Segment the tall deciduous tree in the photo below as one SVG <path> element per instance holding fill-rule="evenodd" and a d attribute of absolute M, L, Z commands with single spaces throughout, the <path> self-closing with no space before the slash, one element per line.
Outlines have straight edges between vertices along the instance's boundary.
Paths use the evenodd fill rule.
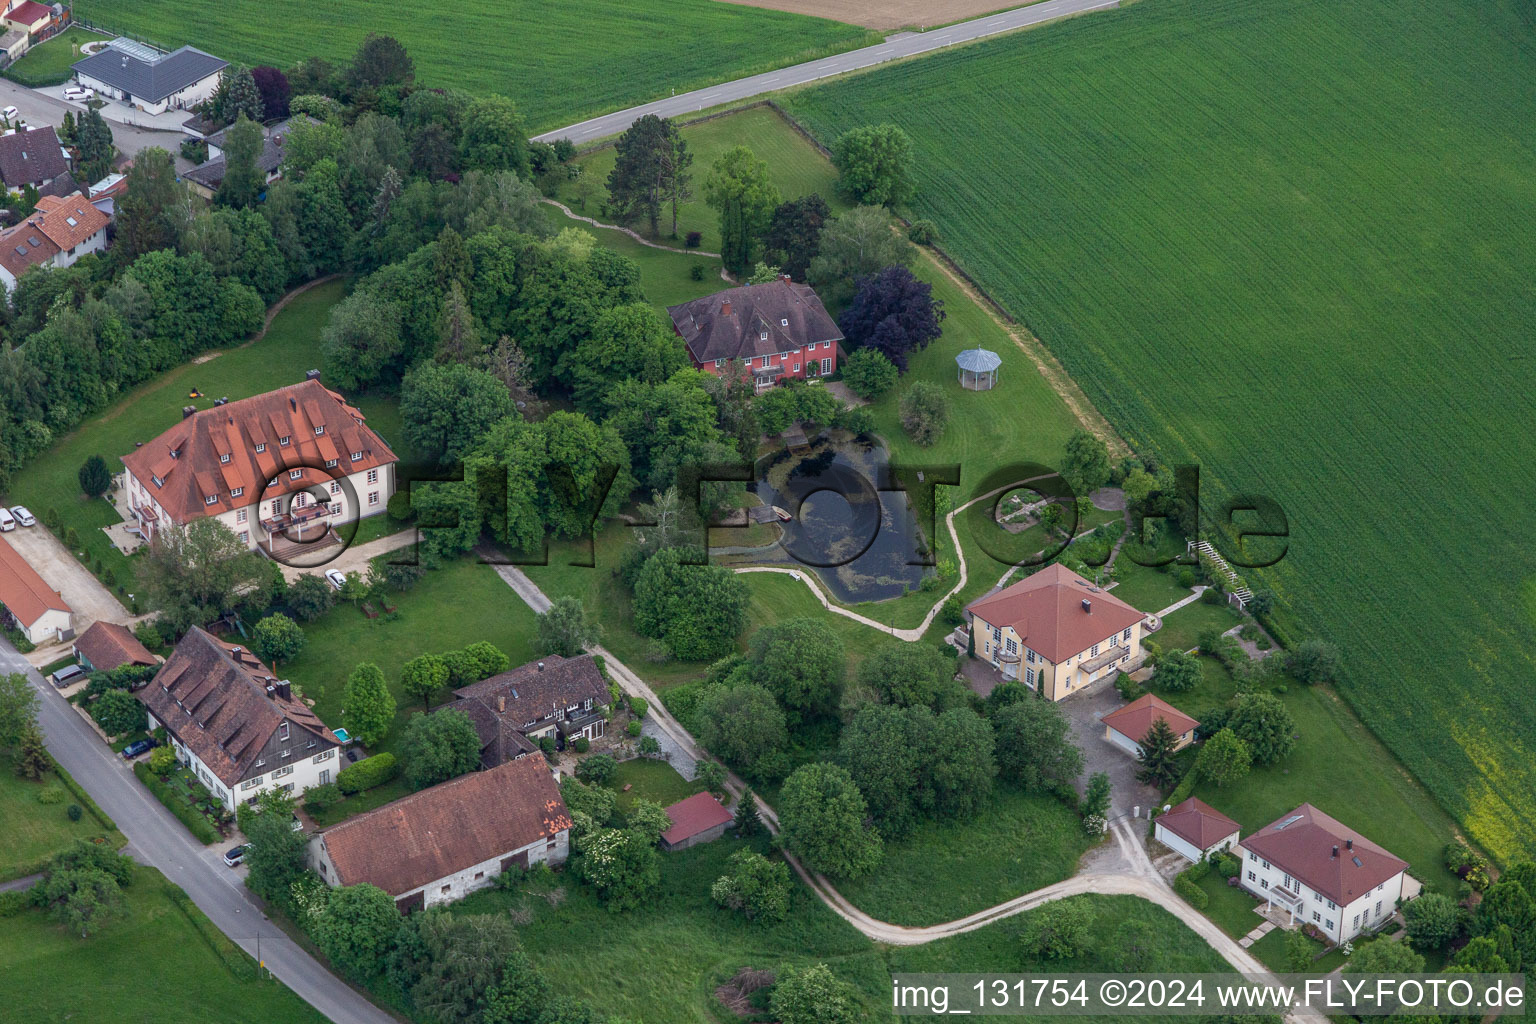
<path fill-rule="evenodd" d="M 494 424 L 514 412 L 513 400 L 505 387 L 490 373 L 467 365 L 455 364 L 446 365 L 427 362 L 407 373 L 402 383 L 400 405 L 405 438 L 412 447 L 441 464 L 457 463 L 474 448 Z"/>
<path fill-rule="evenodd" d="M 400 914 L 391 895 L 373 885 L 364 883 L 339 888 L 331 892 L 314 926 L 315 940 L 327 957 L 346 974 L 358 978 L 366 978 L 378 973 L 399 929 Z"/>
<path fill-rule="evenodd" d="M 1177 781 L 1178 771 L 1175 755 L 1176 736 L 1165 719 L 1159 717 L 1154 719 L 1148 731 L 1139 742 L 1139 766 L 1136 777 L 1139 781 L 1160 789 L 1167 789 Z"/>
<path fill-rule="evenodd" d="M 1205 740 L 1194 765 L 1201 776 L 1219 786 L 1238 781 L 1247 775 L 1251 768 L 1252 755 L 1246 743 L 1229 728 L 1223 728 Z"/>
<path fill-rule="evenodd" d="M 464 168 L 488 171 L 511 171 L 526 179 L 529 172 L 529 163 L 526 124 L 515 104 L 506 97 L 491 95 L 475 100 L 465 113 L 461 144 L 462 159 Z"/>
<path fill-rule="evenodd" d="M 709 750 L 742 770 L 750 771 L 759 759 L 787 746 L 788 738 L 784 714 L 766 688 L 749 682 L 741 682 L 735 685 L 710 687 L 701 699 L 696 712 L 701 738 Z"/>
<path fill-rule="evenodd" d="M 814 285 L 846 286 L 861 278 L 893 265 L 910 265 L 915 249 L 905 238 L 891 230 L 890 214 L 879 206 L 860 206 L 827 222 L 820 235 L 818 253 L 809 264 L 807 278 Z"/>
<path fill-rule="evenodd" d="M 636 120 L 620 137 L 615 145 L 615 163 L 607 179 L 610 212 L 625 224 L 643 218 L 648 222 L 652 235 L 658 234 L 661 210 L 664 203 L 672 205 L 672 234 L 677 234 L 677 207 L 690 198 L 689 171 L 693 157 L 672 121 L 648 114 Z"/>
<path fill-rule="evenodd" d="M 1248 746 L 1255 764 L 1270 765 L 1288 756 L 1294 746 L 1295 721 L 1279 696 L 1265 693 L 1251 693 L 1240 697 L 1227 725 Z"/>
<path fill-rule="evenodd" d="M 382 670 L 374 663 L 360 663 L 349 676 L 344 693 L 343 723 L 349 733 L 367 747 L 375 746 L 387 735 L 393 723 L 396 711 L 396 701 L 389 691 Z"/>
<path fill-rule="evenodd" d="M 238 825 L 248 841 L 244 862 L 248 869 L 246 885 L 266 900 L 284 903 L 289 899 L 290 884 L 307 870 L 306 854 L 308 837 L 302 832 L 291 829 L 294 802 L 275 789 L 262 792 L 254 804 L 241 803 L 237 810 Z"/>
<path fill-rule="evenodd" d="M 1040 700 L 1024 700 L 1000 708 L 992 719 L 996 735 L 996 754 L 1001 777 L 1029 791 L 1060 790 L 1073 784 L 1082 770 L 1084 762 L 1082 753 L 1072 740 L 1070 724 L 1057 703 Z"/>
<path fill-rule="evenodd" d="M 907 835 L 919 821 L 932 816 L 951 817 L 973 812 L 990 791 L 995 771 L 993 729 L 969 708 L 956 708 L 936 716 L 928 708 L 869 705 L 860 710 L 843 732 L 839 749 L 840 757 L 864 795 L 883 836 L 891 840 Z"/>
<path fill-rule="evenodd" d="M 832 713 L 836 708 L 846 673 L 846 652 L 842 641 L 820 618 L 800 617 L 761 628 L 751 638 L 747 651 L 752 679 L 772 693 L 785 708 L 791 724 L 797 724 L 802 717 Z"/>
<path fill-rule="evenodd" d="M 741 578 L 723 566 L 703 564 L 702 553 L 685 549 L 665 549 L 646 561 L 636 580 L 633 606 L 635 629 L 642 635 L 660 640 L 675 658 L 683 660 L 709 660 L 727 655 L 745 624 L 750 592 Z"/>
<path fill-rule="evenodd" d="M 599 642 L 601 637 L 601 628 L 597 622 L 588 616 L 580 600 L 573 596 L 565 595 L 554 599 L 547 611 L 537 616 L 537 632 L 540 650 L 566 658 L 579 656 L 586 648 Z"/>
<path fill-rule="evenodd" d="M 831 217 L 826 201 L 818 194 L 813 193 L 782 203 L 775 208 L 763 240 L 765 257 L 793 279 L 804 281 L 812 260 L 819 254 L 822 230 Z"/>
<path fill-rule="evenodd" d="M 391 36 L 370 32 L 359 46 L 348 71 L 349 84 L 355 89 L 379 89 L 408 86 L 414 81 L 414 63 L 403 45 Z"/>
<path fill-rule="evenodd" d="M 860 664 L 856 674 L 857 683 L 888 703 L 903 706 L 943 707 L 951 703 L 957 689 L 953 686 L 954 666 L 934 645 L 887 641 L 870 653 Z"/>
<path fill-rule="evenodd" d="M 38 704 L 37 694 L 24 674 L 10 673 L 0 677 L 0 749 L 8 749 L 18 745 L 23 737 L 36 727 Z"/>
<path fill-rule="evenodd" d="M 743 273 L 751 266 L 753 253 L 758 237 L 767 227 L 781 197 L 769 178 L 766 163 L 757 159 L 748 147 L 738 146 L 725 153 L 713 166 L 705 182 L 704 191 L 706 201 L 718 213 L 722 240 L 722 261 L 731 273 Z"/>
<path fill-rule="evenodd" d="M 263 618 L 256 623 L 253 629 L 252 645 L 260 656 L 273 664 L 290 660 L 302 650 L 307 639 L 301 627 L 285 614 L 275 613 Z"/>
<path fill-rule="evenodd" d="M 905 371 L 909 355 L 924 348 L 942 334 L 941 324 L 945 316 L 942 300 L 933 300 L 931 285 L 917 280 L 905 266 L 888 266 L 876 274 L 860 279 L 853 300 L 838 319 L 839 326 L 853 347 L 874 349 L 884 355 L 901 371 Z"/>
<path fill-rule="evenodd" d="M 413 790 L 421 790 L 475 769 L 479 763 L 479 738 L 473 723 L 465 712 L 452 708 L 446 708 L 434 713 L 412 715 L 400 743 L 400 755 L 404 765 L 404 777 Z"/>
<path fill-rule="evenodd" d="M 402 666 L 400 684 L 406 694 L 422 701 L 424 707 L 430 707 L 430 698 L 449 682 L 449 670 L 442 657 L 429 653 L 420 655 L 409 660 Z"/>
<path fill-rule="evenodd" d="M 838 185 L 841 191 L 857 203 L 893 208 L 909 201 L 914 193 L 911 179 L 912 145 L 910 137 L 898 125 L 882 124 L 877 126 L 861 126 L 842 134 L 834 148 L 833 161 L 840 173 Z"/>
<path fill-rule="evenodd" d="M 112 253 L 125 266 L 146 252 L 177 247 L 187 216 L 187 192 L 178 182 L 171 154 L 156 146 L 139 151 L 127 175 L 125 190 L 117 205 L 117 229 Z"/>
<path fill-rule="evenodd" d="M 1107 447 L 1103 441 L 1085 429 L 1079 428 L 1070 437 L 1066 445 L 1066 453 L 1060 470 L 1077 495 L 1086 495 L 1103 486 L 1109 479 L 1111 467 Z"/>
<path fill-rule="evenodd" d="M 163 619 L 180 632 L 194 625 L 207 624 L 234 609 L 243 590 L 267 580 L 267 569 L 262 559 L 246 547 L 225 524 L 214 518 L 201 518 L 185 526 L 172 526 L 156 531 L 155 540 L 141 557 L 139 576 L 150 605 L 161 608 Z"/>
<path fill-rule="evenodd" d="M 879 863 L 884 849 L 880 837 L 864 825 L 868 809 L 864 798 L 846 769 L 826 762 L 803 765 L 788 777 L 782 788 L 779 811 L 782 834 L 787 847 L 797 854 L 813 870 L 834 876 L 848 878 L 867 873 Z"/>
<path fill-rule="evenodd" d="M 289 114 L 289 104 L 291 89 L 288 79 L 279 69 L 269 66 L 256 66 L 251 69 L 251 74 L 261 98 L 263 113 L 266 118 L 286 118 Z"/>

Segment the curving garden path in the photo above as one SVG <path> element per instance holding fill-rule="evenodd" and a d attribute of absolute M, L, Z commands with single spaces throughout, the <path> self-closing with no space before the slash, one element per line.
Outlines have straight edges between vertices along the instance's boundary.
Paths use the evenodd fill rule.
<path fill-rule="evenodd" d="M 1110 827 L 1113 844 L 1086 855 L 1076 875 L 950 922 L 923 927 L 909 927 L 876 920 L 848 901 L 827 878 L 806 868 L 794 855 L 784 850 L 785 859 L 825 905 L 871 940 L 891 945 L 918 945 L 973 931 L 1055 900 L 1083 894 L 1119 894 L 1136 896 L 1163 907 L 1202 938 L 1238 972 L 1274 980 L 1269 969 L 1176 894 L 1150 861 L 1136 833 L 1140 820 L 1120 819 Z M 592 645 L 588 652 L 602 657 L 611 676 L 627 694 L 645 699 L 649 706 L 647 717 L 690 757 L 700 761 L 711 757 L 668 711 L 653 689 L 602 645 Z M 496 572 L 535 613 L 547 612 L 551 601 L 517 566 L 497 565 Z M 776 811 L 758 797 L 761 818 L 772 833 L 780 831 Z M 727 769 L 727 789 L 737 798 L 747 789 L 745 782 Z M 1292 1021 L 1325 1024 L 1325 1018 L 1314 1010 L 1290 1014 Z M 973 500 L 947 516 L 953 536 L 953 515 L 977 501 L 1001 492 L 996 491 Z M 829 605 L 829 610 L 847 612 Z"/>

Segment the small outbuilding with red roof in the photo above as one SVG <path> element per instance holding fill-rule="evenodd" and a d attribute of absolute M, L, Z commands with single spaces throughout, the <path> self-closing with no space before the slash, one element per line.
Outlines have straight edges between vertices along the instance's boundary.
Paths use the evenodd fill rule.
<path fill-rule="evenodd" d="M 159 664 L 159 660 L 142 644 L 127 626 L 102 620 L 95 622 L 77 637 L 73 645 L 74 654 L 84 668 L 91 672 L 108 672 L 124 665 L 151 666 Z"/>
<path fill-rule="evenodd" d="M 1215 853 L 1230 849 L 1238 842 L 1240 830 L 1239 823 L 1192 796 L 1155 819 L 1154 838 L 1192 862 L 1197 862 Z"/>
<path fill-rule="evenodd" d="M 1104 716 L 1105 739 L 1134 756 L 1139 756 L 1141 743 L 1157 719 L 1165 720 L 1175 736 L 1174 750 L 1182 749 L 1193 742 L 1198 721 L 1152 694 L 1145 694 L 1134 701 Z"/>
<path fill-rule="evenodd" d="M 663 850 L 678 850 L 719 839 L 733 820 L 732 814 L 709 792 L 701 792 L 668 806 L 665 810 L 673 826 L 660 836 Z"/>

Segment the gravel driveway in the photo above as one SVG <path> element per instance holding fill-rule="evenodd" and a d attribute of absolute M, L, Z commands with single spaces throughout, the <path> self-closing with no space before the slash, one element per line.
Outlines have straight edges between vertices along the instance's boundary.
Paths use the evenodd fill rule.
<path fill-rule="evenodd" d="M 40 524 L 30 528 L 20 527 L 4 535 L 12 545 L 51 587 L 59 592 L 74 611 L 74 626 L 78 634 L 95 621 L 128 622 L 132 616 L 117 599 L 92 573 L 79 563 L 51 532 Z"/>
<path fill-rule="evenodd" d="M 1128 813 L 1135 807 L 1140 807 L 1143 818 L 1160 797 L 1158 791 L 1135 780 L 1138 763 L 1134 758 L 1105 739 L 1102 717 L 1124 705 L 1111 682 L 1107 680 L 1091 690 L 1074 694 L 1063 701 L 1061 705 L 1071 724 L 1075 741 L 1084 753 L 1085 767 L 1077 788 L 1080 793 L 1086 788 L 1088 778 L 1100 771 L 1107 773 L 1112 783 L 1111 816 Z"/>

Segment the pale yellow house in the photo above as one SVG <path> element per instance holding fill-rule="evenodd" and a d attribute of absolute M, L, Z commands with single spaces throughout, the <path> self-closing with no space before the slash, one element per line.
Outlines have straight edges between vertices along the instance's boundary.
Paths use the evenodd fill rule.
<path fill-rule="evenodd" d="M 996 667 L 1006 679 L 1017 679 L 1054 702 L 1095 682 L 1141 665 L 1141 630 L 1145 614 L 1059 564 L 1052 564 L 1025 580 L 972 602 L 966 610 L 970 613 L 975 655 Z"/>

